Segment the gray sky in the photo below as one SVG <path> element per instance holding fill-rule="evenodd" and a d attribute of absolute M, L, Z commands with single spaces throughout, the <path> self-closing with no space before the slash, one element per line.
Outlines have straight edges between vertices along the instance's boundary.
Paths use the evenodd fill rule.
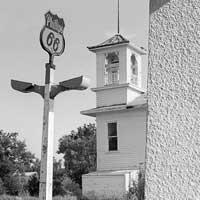
<path fill-rule="evenodd" d="M 19 0 L 17 1 L 5 0 L 1 2 L 0 11 L 1 24 L 0 27 L 0 56 L 1 60 L 0 87 L 0 129 L 9 132 L 18 132 L 21 139 L 25 139 L 28 148 L 40 158 L 40 153 L 42 133 L 43 101 L 39 95 L 31 93 L 25 94 L 12 90 L 10 84 L 10 80 L 13 79 L 30 82 L 38 84 L 44 84 L 45 68 L 45 63 L 48 62 L 48 55 L 41 47 L 39 41 L 39 35 L 45 21 L 44 14 L 49 10 L 63 18 L 66 26 L 64 30 L 64 34 L 66 42 L 66 48 L 64 53 L 59 57 L 55 57 L 54 64 L 56 65 L 55 82 L 66 80 L 81 75 L 87 76 L 91 81 L 91 88 L 95 86 L 96 77 L 95 64 L 95 54 L 88 51 L 86 47 L 98 44 L 117 33 L 117 0 L 61 0 L 57 1 L 53 0 Z M 63 93 L 57 96 L 55 102 L 55 138 L 54 153 L 57 149 L 58 139 L 84 123 L 95 122 L 94 118 L 83 116 L 79 111 L 95 107 L 95 93 L 89 89 L 86 91 L 72 91 Z M 121 0 L 120 5 L 120 33 L 125 37 L 135 44 L 147 48 L 148 30 L 148 0 Z"/>

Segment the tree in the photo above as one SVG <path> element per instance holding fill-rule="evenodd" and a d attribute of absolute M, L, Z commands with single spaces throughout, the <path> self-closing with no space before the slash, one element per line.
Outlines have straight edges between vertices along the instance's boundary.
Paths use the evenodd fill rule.
<path fill-rule="evenodd" d="M 77 128 L 77 131 L 73 131 L 68 135 L 63 136 L 59 141 L 59 148 L 57 153 L 63 153 L 64 155 L 65 165 L 65 169 L 67 173 L 67 174 L 74 182 L 79 184 L 81 187 L 82 183 L 81 180 L 82 174 L 85 174 L 96 170 L 96 129 L 95 124 L 90 124 L 86 125 L 86 123 L 84 126 L 80 127 Z"/>
<path fill-rule="evenodd" d="M 39 179 L 37 175 L 33 175 L 28 181 L 27 187 L 28 189 L 29 194 L 32 196 L 38 196 L 39 192 Z"/>
<path fill-rule="evenodd" d="M 4 183 L 3 182 L 1 178 L 0 179 L 0 195 L 5 193 Z"/>
<path fill-rule="evenodd" d="M 63 181 L 65 180 L 66 176 L 65 168 L 64 170 L 62 167 L 61 160 L 57 161 L 54 157 L 53 162 L 53 196 L 62 195 L 62 196 L 66 194 L 68 194 L 67 193 L 63 185 Z M 38 196 L 39 192 L 39 177 L 40 179 L 39 175 L 38 177 L 39 173 L 38 171 L 38 175 L 34 175 L 29 179 L 27 187 L 30 195 L 33 196 Z"/>
<path fill-rule="evenodd" d="M 21 141 L 16 137 L 18 137 L 18 133 L 7 133 L 1 130 L 0 131 L 0 179 L 2 180 L 4 188 L 8 194 L 15 194 L 18 192 L 19 186 L 20 185 L 18 180 L 16 176 L 16 174 L 23 174 L 24 172 L 31 171 L 34 167 L 37 160 L 34 155 L 29 151 L 26 148 L 26 146 L 25 141 Z"/>
<path fill-rule="evenodd" d="M 24 190 L 23 189 L 21 184 L 20 183 L 19 179 L 16 177 L 11 175 L 7 175 L 4 180 L 4 185 L 6 193 L 10 195 L 18 195 L 20 191 Z"/>
<path fill-rule="evenodd" d="M 62 195 L 62 196 L 66 194 L 66 191 L 64 190 L 63 185 L 62 183 L 65 178 L 66 174 L 65 170 L 62 167 L 61 160 L 57 161 L 56 160 L 54 157 L 53 168 L 53 196 Z"/>
<path fill-rule="evenodd" d="M 82 195 L 82 192 L 79 184 L 73 182 L 69 177 L 65 176 L 64 181 L 63 179 L 62 186 L 63 188 L 66 193 L 67 194 L 78 197 L 79 200 Z"/>
<path fill-rule="evenodd" d="M 13 170 L 17 170 L 17 168 L 20 172 L 31 171 L 33 166 L 34 166 L 35 160 L 36 159 L 34 155 L 29 151 L 26 148 L 26 146 L 25 141 L 21 141 L 16 137 L 18 137 L 18 133 L 7 133 L 0 130 L 0 161 L 3 162 L 10 163 L 8 164 L 14 165 Z"/>

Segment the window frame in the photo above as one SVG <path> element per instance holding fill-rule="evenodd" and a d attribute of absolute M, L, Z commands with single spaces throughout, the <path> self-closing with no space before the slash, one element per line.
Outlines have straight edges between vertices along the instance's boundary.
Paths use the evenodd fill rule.
<path fill-rule="evenodd" d="M 131 61 L 131 75 L 130 82 L 134 85 L 138 86 L 138 80 L 139 76 L 138 67 L 138 63 L 136 55 L 133 53 L 132 54 L 130 59 Z"/>
<path fill-rule="evenodd" d="M 114 85 L 119 84 L 119 63 L 120 65 L 119 53 L 118 51 L 115 51 L 111 52 L 105 53 L 105 61 L 104 78 L 104 84 L 105 86 L 110 85 Z"/>
<path fill-rule="evenodd" d="M 118 152 L 119 150 L 118 135 L 118 127 L 117 123 L 118 125 L 117 121 L 108 121 L 106 124 L 107 131 L 108 145 L 108 152 Z M 113 135 L 109 136 L 109 124 L 111 124 L 114 123 L 116 124 L 116 135 L 112 136 Z M 110 139 L 112 138 L 116 138 L 117 140 L 116 149 L 112 150 L 110 150 Z"/>

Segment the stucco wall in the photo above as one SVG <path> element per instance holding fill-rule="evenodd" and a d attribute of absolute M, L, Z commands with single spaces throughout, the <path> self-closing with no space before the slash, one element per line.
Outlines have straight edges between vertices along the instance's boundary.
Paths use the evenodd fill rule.
<path fill-rule="evenodd" d="M 128 169 L 126 168 L 133 169 L 136 165 L 137 167 L 139 162 L 144 162 L 145 156 L 146 129 L 146 109 L 142 108 L 144 109 L 139 109 L 130 111 L 126 111 L 105 113 L 99 114 L 96 119 L 97 125 L 97 170 L 107 170 Z M 117 122 L 118 146 L 118 152 L 108 152 L 108 140 L 107 123 L 109 122 Z"/>
<path fill-rule="evenodd" d="M 146 157 L 146 200 L 200 200 L 200 24 L 200 0 L 172 0 L 168 2 L 159 9 L 154 9 L 150 17 L 149 52 L 148 96 L 148 119 Z M 151 5 L 158 3 L 158 0 L 152 0 Z M 155 5 L 151 8 L 157 8 Z"/>

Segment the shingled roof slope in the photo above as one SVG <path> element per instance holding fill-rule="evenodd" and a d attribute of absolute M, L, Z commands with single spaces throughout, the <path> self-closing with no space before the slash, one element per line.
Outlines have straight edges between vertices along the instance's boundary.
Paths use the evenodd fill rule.
<path fill-rule="evenodd" d="M 97 45 L 93 46 L 87 48 L 90 50 L 91 50 L 102 47 L 110 46 L 119 44 L 128 43 L 129 43 L 129 40 L 128 40 L 121 35 L 119 34 L 117 34 L 115 35 L 109 39 L 104 42 L 99 44 L 100 45 Z"/>

